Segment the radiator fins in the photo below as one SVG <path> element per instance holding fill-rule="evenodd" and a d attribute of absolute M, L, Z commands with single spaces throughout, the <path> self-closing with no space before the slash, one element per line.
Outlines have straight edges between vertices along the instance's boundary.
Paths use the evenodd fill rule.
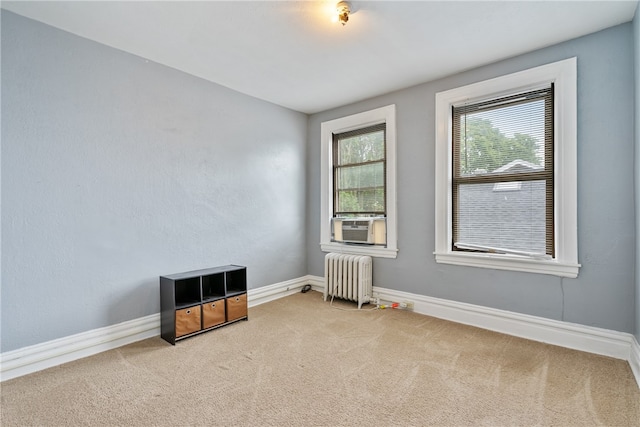
<path fill-rule="evenodd" d="M 372 260 L 371 256 L 352 255 L 336 253 L 330 253 L 325 256 L 325 273 L 324 300 L 326 301 L 328 297 L 333 297 L 357 302 L 359 310 L 363 304 L 370 302 L 372 295 Z"/>

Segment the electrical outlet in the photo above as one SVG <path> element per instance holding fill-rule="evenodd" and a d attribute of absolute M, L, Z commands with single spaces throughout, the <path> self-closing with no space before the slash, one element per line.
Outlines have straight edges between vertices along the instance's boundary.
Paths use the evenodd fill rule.
<path fill-rule="evenodd" d="M 399 303 L 399 307 L 406 310 L 413 310 L 414 308 L 414 302 L 410 301 L 404 301 Z"/>

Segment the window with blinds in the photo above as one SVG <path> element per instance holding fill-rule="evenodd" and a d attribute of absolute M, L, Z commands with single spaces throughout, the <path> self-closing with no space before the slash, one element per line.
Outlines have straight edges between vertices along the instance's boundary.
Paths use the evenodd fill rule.
<path fill-rule="evenodd" d="M 333 177 L 334 217 L 363 217 L 386 216 L 386 124 L 382 123 L 373 126 L 337 134 L 333 134 Z"/>
<path fill-rule="evenodd" d="M 452 160 L 453 164 L 452 191 L 452 251 L 473 251 L 522 255 L 537 258 L 554 258 L 554 210 L 553 85 L 544 88 L 489 100 L 452 107 Z"/>

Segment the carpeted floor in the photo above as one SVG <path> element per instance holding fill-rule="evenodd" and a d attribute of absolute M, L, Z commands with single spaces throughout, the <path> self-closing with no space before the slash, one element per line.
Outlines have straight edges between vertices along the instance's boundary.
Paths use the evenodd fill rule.
<path fill-rule="evenodd" d="M 283 426 L 464 426 L 551 426 L 640 426 L 640 393 L 627 362 L 551 346 L 400 310 L 344 311 L 330 307 L 317 292 L 300 293 L 249 309 L 249 319 L 170 345 L 158 337 L 2 383 L 0 423 L 4 426 L 158 425 Z M 339 302 L 333 305 L 352 309 L 355 304 Z"/>

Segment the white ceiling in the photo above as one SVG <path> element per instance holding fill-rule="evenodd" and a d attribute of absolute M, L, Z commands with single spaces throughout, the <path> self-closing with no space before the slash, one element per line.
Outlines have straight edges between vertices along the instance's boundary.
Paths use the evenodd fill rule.
<path fill-rule="evenodd" d="M 95 41 L 123 50 L 267 101 L 306 113 L 313 113 L 439 78 L 577 37 L 632 20 L 639 0 L 607 1 L 408 1 L 351 1 L 353 13 L 346 27 L 330 20 L 337 1 L 264 1 L 226 1 L 60 2 L 2 1 L 3 8 Z"/>

